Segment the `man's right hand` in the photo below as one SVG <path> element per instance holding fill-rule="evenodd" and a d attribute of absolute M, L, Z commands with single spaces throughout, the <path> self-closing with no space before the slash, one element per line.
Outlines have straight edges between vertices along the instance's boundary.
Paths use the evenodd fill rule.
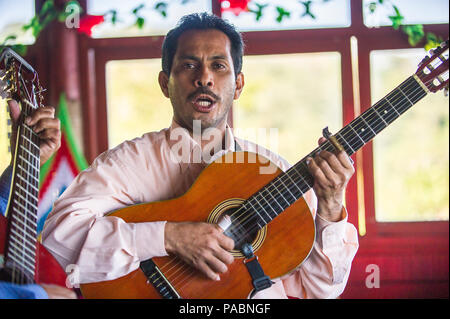
<path fill-rule="evenodd" d="M 231 264 L 234 260 L 230 252 L 234 247 L 234 241 L 229 237 L 223 234 L 223 231 L 218 225 L 200 222 L 181 222 L 179 223 L 167 222 L 165 228 L 165 247 L 167 252 L 175 254 L 189 264 L 202 272 L 209 278 L 215 280 L 220 280 L 219 274 L 227 271 L 227 265 Z"/>

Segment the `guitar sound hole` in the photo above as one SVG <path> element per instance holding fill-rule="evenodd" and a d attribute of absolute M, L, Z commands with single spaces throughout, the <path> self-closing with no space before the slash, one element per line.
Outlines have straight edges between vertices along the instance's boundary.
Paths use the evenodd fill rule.
<path fill-rule="evenodd" d="M 239 207 L 226 210 L 222 215 L 228 215 L 231 219 L 231 223 L 229 227 L 225 230 L 224 234 L 233 239 L 235 244 L 234 249 L 240 251 L 242 246 L 246 243 L 251 243 L 255 241 L 259 228 L 256 223 L 257 219 L 251 215 L 243 217 L 239 212 L 235 213 L 238 208 Z"/>

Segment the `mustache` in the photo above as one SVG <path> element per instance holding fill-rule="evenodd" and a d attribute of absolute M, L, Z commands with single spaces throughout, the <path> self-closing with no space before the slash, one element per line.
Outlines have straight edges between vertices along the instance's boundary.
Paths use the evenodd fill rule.
<path fill-rule="evenodd" d="M 199 88 L 188 96 L 188 100 L 190 101 L 194 100 L 197 96 L 203 94 L 211 96 L 215 101 L 220 101 L 221 99 L 219 96 L 212 92 L 209 88 L 205 87 L 199 87 Z"/>

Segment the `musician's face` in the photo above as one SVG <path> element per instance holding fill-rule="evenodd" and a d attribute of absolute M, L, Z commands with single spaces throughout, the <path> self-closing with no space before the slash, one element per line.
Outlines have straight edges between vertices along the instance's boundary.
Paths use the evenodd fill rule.
<path fill-rule="evenodd" d="M 173 108 L 175 121 L 180 125 L 192 131 L 193 120 L 201 120 L 202 129 L 212 127 L 224 129 L 228 113 L 235 99 L 239 98 L 244 82 L 242 73 L 235 77 L 233 62 L 231 55 L 231 44 L 229 39 L 223 32 L 213 29 L 207 30 L 188 30 L 178 38 L 177 50 L 173 60 L 170 78 L 162 71 L 159 78 L 161 87 L 165 96 L 170 98 Z"/>

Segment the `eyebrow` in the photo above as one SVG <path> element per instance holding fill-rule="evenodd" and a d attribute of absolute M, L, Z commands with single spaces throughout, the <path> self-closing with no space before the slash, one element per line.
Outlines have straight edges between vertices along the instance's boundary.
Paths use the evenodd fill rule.
<path fill-rule="evenodd" d="M 192 55 L 182 55 L 178 58 L 181 60 L 191 60 L 198 61 L 201 59 L 197 57 Z M 227 60 L 227 58 L 225 55 L 219 54 L 217 55 L 215 55 L 208 58 L 208 60 Z"/>

